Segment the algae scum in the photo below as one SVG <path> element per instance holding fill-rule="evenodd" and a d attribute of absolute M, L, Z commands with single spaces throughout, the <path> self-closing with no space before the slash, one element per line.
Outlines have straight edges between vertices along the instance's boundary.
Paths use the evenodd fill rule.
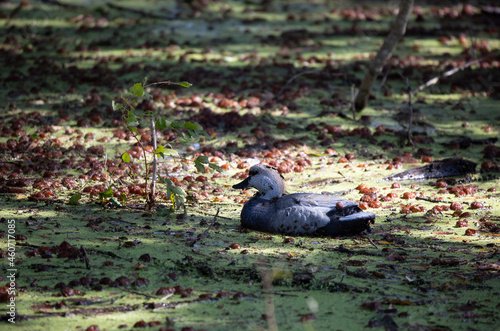
<path fill-rule="evenodd" d="M 1 242 L 0 309 L 2 330 L 112 330 L 145 327 L 154 330 L 358 330 L 362 329 L 459 330 L 492 330 L 500 328 L 500 201 L 498 136 L 499 124 L 499 68 L 498 9 L 495 2 L 451 7 L 438 1 L 434 7 L 414 7 L 406 33 L 375 86 L 368 108 L 354 118 L 349 105 L 370 59 L 382 43 L 395 12 L 393 7 L 379 7 L 370 2 L 354 8 L 346 2 L 272 1 L 193 1 L 188 4 L 152 1 L 94 2 L 90 1 L 0 3 L 0 81 L 0 234 Z M 378 217 L 369 234 L 341 238 L 279 236 L 247 230 L 238 225 L 242 205 L 255 191 L 236 191 L 230 187 L 247 176 L 250 165 L 262 162 L 275 166 L 285 176 L 287 192 L 339 192 L 340 197 L 353 200 Z M 186 208 L 174 211 L 165 187 L 160 184 L 156 207 L 145 209 L 144 161 L 140 146 L 121 125 L 121 114 L 112 110 L 111 103 L 146 76 L 149 81 L 187 81 L 195 85 L 189 89 L 156 86 L 148 91 L 154 98 L 138 102 L 138 109 L 153 111 L 169 120 L 198 121 L 211 137 L 182 145 L 170 129 L 157 132 L 158 143 L 177 149 L 180 157 L 161 159 L 158 172 L 186 191 Z M 478 164 L 473 174 L 416 181 L 382 181 L 386 177 L 441 159 L 463 157 Z M 413 95 L 413 140 L 414 146 L 401 147 L 409 121 L 407 88 L 401 76 L 408 77 L 412 90 L 437 76 L 438 82 Z M 194 161 L 202 153 L 226 172 L 196 172 Z M 139 128 L 142 145 L 152 145 L 146 121 Z M 15 298 L 15 325 L 8 321 L 11 298 Z M 98 195 L 112 187 L 115 199 Z M 15 269 L 15 284 L 11 287 L 8 269 Z M 125 164 L 120 156 L 127 151 L 133 162 Z M 463 67 L 448 77 L 442 73 Z"/>

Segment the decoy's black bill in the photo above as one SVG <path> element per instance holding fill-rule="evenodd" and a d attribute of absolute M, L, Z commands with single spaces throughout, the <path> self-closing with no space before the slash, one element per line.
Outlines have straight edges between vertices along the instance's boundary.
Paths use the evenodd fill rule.
<path fill-rule="evenodd" d="M 246 178 L 246 179 L 239 183 L 232 186 L 235 189 L 243 189 L 249 187 L 250 183 L 249 185 L 249 177 Z"/>

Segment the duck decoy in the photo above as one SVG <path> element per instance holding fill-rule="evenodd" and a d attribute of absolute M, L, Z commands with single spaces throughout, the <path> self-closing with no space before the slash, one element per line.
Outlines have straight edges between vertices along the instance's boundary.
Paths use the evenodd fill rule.
<path fill-rule="evenodd" d="M 357 203 L 327 194 L 303 193 L 285 194 L 284 178 L 274 167 L 258 163 L 250 168 L 248 177 L 232 187 L 236 189 L 255 188 L 259 191 L 243 206 L 241 213 L 241 225 L 254 230 L 272 233 L 277 233 L 289 235 L 312 235 L 333 236 L 359 234 L 365 230 L 370 231 L 370 223 L 374 223 L 375 214 L 362 211 Z"/>

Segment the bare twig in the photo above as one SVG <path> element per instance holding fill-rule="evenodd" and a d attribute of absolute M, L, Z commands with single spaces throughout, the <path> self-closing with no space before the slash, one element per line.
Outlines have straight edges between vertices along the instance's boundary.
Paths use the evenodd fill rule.
<path fill-rule="evenodd" d="M 208 232 L 215 223 L 220 210 L 220 208 L 218 208 L 216 213 L 212 221 L 209 225 L 208 227 L 203 233 L 193 240 L 189 246 L 192 247 L 200 240 L 206 237 L 206 236 Z"/>
<path fill-rule="evenodd" d="M 144 157 L 145 173 L 146 173 L 145 180 L 145 193 L 147 205 L 149 205 L 150 201 L 149 199 L 149 195 L 147 191 L 148 189 L 148 166 L 147 159 L 146 150 L 144 146 L 141 141 L 138 131 L 134 132 L 127 122 L 126 114 L 124 111 L 122 114 L 123 121 L 122 124 L 126 131 L 132 132 L 132 135 L 142 149 Z M 129 102 L 129 101 L 122 97 L 122 98 L 126 103 L 126 104 L 130 109 L 134 109 Z"/>
<path fill-rule="evenodd" d="M 121 288 L 121 290 L 126 292 L 147 297 L 149 299 L 154 299 L 157 297 L 148 294 L 137 291 L 125 289 L 126 288 Z"/>
<path fill-rule="evenodd" d="M 435 199 L 424 197 L 417 196 L 416 199 L 418 200 L 422 200 L 435 203 L 449 204 L 453 202 L 451 201 L 441 200 Z"/>
<path fill-rule="evenodd" d="M 391 65 L 387 66 L 387 69 L 382 79 L 381 80 L 380 84 L 377 90 L 377 95 L 384 86 L 389 74 L 391 71 Z"/>
<path fill-rule="evenodd" d="M 376 248 L 379 249 L 379 247 L 374 243 L 370 237 L 368 237 L 369 242 Z"/>
<path fill-rule="evenodd" d="M 351 86 L 351 111 L 353 118 L 354 122 L 356 120 L 356 116 L 355 101 L 355 86 L 353 83 Z"/>
<path fill-rule="evenodd" d="M 91 270 L 91 268 L 89 258 L 87 253 L 83 245 L 80 248 L 80 250 L 84 258 L 85 264 L 86 264 L 86 268 L 89 270 Z"/>
<path fill-rule="evenodd" d="M 50 5 L 53 5 L 69 9 L 75 9 L 82 8 L 82 7 L 77 5 L 64 3 L 56 0 L 41 0 L 42 3 Z"/>
<path fill-rule="evenodd" d="M 429 80 L 425 83 L 421 85 L 411 93 L 416 94 L 420 92 L 426 88 L 431 86 L 437 83 L 440 79 L 451 76 L 456 73 L 469 67 L 472 65 L 479 63 L 480 61 L 479 59 L 467 62 L 461 66 L 452 69 L 445 72 L 440 75 L 433 78 Z"/>
<path fill-rule="evenodd" d="M 155 202 L 155 198 L 156 192 L 155 188 L 157 175 L 157 157 L 156 152 L 157 146 L 156 135 L 156 131 L 154 118 L 152 115 L 150 119 L 151 123 L 151 131 L 153 147 L 153 172 L 150 192 L 149 207 L 153 206 Z"/>
<path fill-rule="evenodd" d="M 292 82 L 297 78 L 303 75 L 311 73 L 317 72 L 317 70 L 307 70 L 296 74 L 289 79 L 276 95 L 275 98 L 276 99 L 277 99 L 282 95 L 284 91 L 288 86 L 291 82 Z"/>
<path fill-rule="evenodd" d="M 373 83 L 392 53 L 392 51 L 401 38 L 405 34 L 408 18 L 415 0 L 400 0 L 399 10 L 398 14 L 390 31 L 384 42 L 373 59 L 369 63 L 367 72 L 366 72 L 361 84 L 358 94 L 355 101 L 355 107 L 358 112 L 363 110 L 367 105 Z"/>
<path fill-rule="evenodd" d="M 412 138 L 411 139 L 413 120 L 413 110 L 412 97 L 412 93 L 410 85 L 407 77 L 404 77 L 406 83 L 409 100 L 408 102 L 409 106 L 409 121 L 407 135 L 405 144 L 406 146 L 406 142 L 410 144 L 411 144 L 412 148 L 415 148 Z"/>
<path fill-rule="evenodd" d="M 21 11 L 24 6 L 26 6 L 22 1 L 17 7 L 13 9 L 9 16 L 8 20 L 6 21 L 4 25 L 6 26 L 10 24 L 11 19 L 17 18 L 16 17 Z"/>
<path fill-rule="evenodd" d="M 137 14 L 143 17 L 155 18 L 165 20 L 165 19 L 169 20 L 173 18 L 166 15 L 157 14 L 140 10 L 122 6 L 115 4 L 111 3 L 107 3 L 106 5 L 111 8 L 118 10 L 125 11 Z"/>
<path fill-rule="evenodd" d="M 200 205 L 208 205 L 212 206 L 214 204 L 212 203 L 205 203 L 202 201 L 200 201 Z M 233 219 L 234 218 L 222 216 L 218 216 L 219 218 L 229 220 Z M 201 213 L 208 216 L 212 216 L 213 214 L 202 211 L 199 212 Z M 220 203 L 217 205 L 221 205 L 234 206 L 234 205 L 227 203 L 228 204 Z"/>
<path fill-rule="evenodd" d="M 275 314 L 275 310 L 273 293 L 272 288 L 273 274 L 271 269 L 265 268 L 260 269 L 260 274 L 262 281 L 262 288 L 265 298 L 265 319 L 267 323 L 267 331 L 278 331 L 278 327 Z"/>

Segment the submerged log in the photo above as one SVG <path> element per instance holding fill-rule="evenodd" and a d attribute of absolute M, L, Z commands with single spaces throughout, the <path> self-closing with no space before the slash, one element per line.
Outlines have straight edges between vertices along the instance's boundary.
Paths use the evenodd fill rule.
<path fill-rule="evenodd" d="M 423 180 L 433 178 L 456 176 L 464 175 L 470 173 L 475 173 L 476 171 L 477 164 L 471 161 L 460 158 L 449 158 L 431 162 L 427 165 L 411 169 L 386 177 L 382 180 L 393 180 L 397 181 L 404 180 Z"/>

